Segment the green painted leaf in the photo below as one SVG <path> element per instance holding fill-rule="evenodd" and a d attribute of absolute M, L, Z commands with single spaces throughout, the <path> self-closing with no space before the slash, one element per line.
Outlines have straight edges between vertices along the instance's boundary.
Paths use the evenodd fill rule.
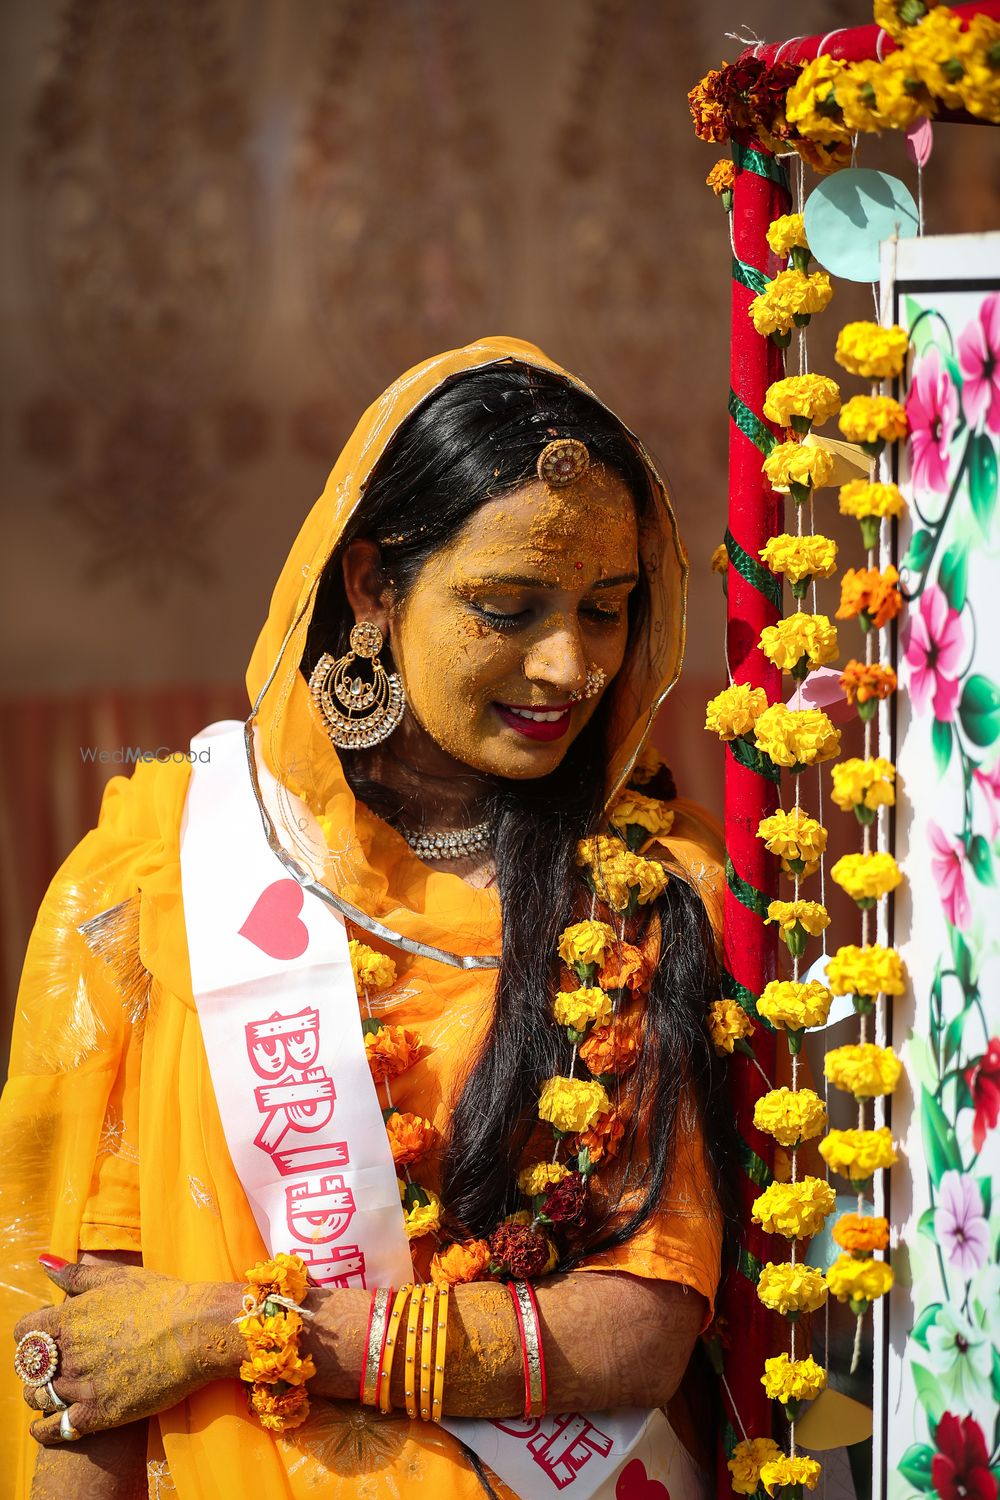
<path fill-rule="evenodd" d="M 968 552 L 965 544 L 960 541 L 951 545 L 945 553 L 940 565 L 938 582 L 953 609 L 962 612 L 967 596 L 968 566 Z"/>
<path fill-rule="evenodd" d="M 1000 1402 L 1000 1350 L 994 1347 L 992 1353 L 992 1365 L 991 1380 L 994 1399 Z"/>
<path fill-rule="evenodd" d="M 917 1223 L 917 1233 L 921 1234 L 936 1244 L 937 1240 L 936 1227 L 936 1216 L 934 1208 L 928 1208 L 921 1213 Z M 919 1342 L 924 1343 L 922 1337 Z"/>
<path fill-rule="evenodd" d="M 970 498 L 973 511 L 984 537 L 988 540 L 993 514 L 996 506 L 998 487 L 998 461 L 991 437 L 987 432 L 981 432 L 970 438 L 968 477 Z"/>
<path fill-rule="evenodd" d="M 978 834 L 972 838 L 969 847 L 969 859 L 977 878 L 981 884 L 992 886 L 996 884 L 996 878 L 990 846 L 984 835 Z"/>
<path fill-rule="evenodd" d="M 911 1333 L 911 1337 L 924 1348 L 928 1348 L 926 1335 L 929 1328 L 935 1324 L 938 1313 L 941 1309 L 942 1304 L 934 1303 L 925 1307 L 916 1321 Z M 925 1211 L 933 1214 L 935 1210 L 929 1210 Z"/>
<path fill-rule="evenodd" d="M 970 951 L 962 935 L 957 928 L 949 927 L 949 934 L 953 958 L 953 965 L 964 991 L 968 991 L 971 986 L 971 968 L 972 960 Z"/>
<path fill-rule="evenodd" d="M 935 1450 L 925 1444 L 913 1444 L 904 1453 L 897 1467 L 904 1479 L 921 1493 L 933 1492 L 934 1487 L 931 1475 L 931 1468 Z"/>
<path fill-rule="evenodd" d="M 983 1207 L 984 1217 L 989 1218 L 992 1207 L 992 1179 L 988 1176 L 978 1178 L 978 1184 L 983 1202 Z"/>
<path fill-rule="evenodd" d="M 951 757 L 953 745 L 953 734 L 950 722 L 935 719 L 932 726 L 931 738 L 935 761 L 939 778 L 943 776 L 947 770 Z"/>
<path fill-rule="evenodd" d="M 928 1416 L 931 1428 L 936 1428 L 945 1412 L 946 1406 L 945 1399 L 939 1388 L 937 1377 L 932 1372 L 917 1364 L 912 1364 L 911 1369 L 913 1381 L 920 1402 Z"/>
<path fill-rule="evenodd" d="M 943 1056 L 946 1065 L 959 1050 L 965 1023 L 969 1011 L 966 1007 L 950 1021 L 945 1031 Z"/>
<path fill-rule="evenodd" d="M 972 743 L 981 747 L 991 746 L 1000 735 L 1000 687 L 984 675 L 976 673 L 969 676 L 965 683 L 959 706 L 959 715 L 965 734 Z"/>
<path fill-rule="evenodd" d="M 900 566 L 912 572 L 919 573 L 923 572 L 928 562 L 934 547 L 935 539 L 933 533 L 925 529 L 920 529 L 913 534 L 906 554 Z"/>
<path fill-rule="evenodd" d="M 925 1086 L 921 1089 L 922 1099 L 921 1111 L 923 1140 L 932 1182 L 936 1188 L 947 1170 L 961 1171 L 962 1163 L 955 1133 L 936 1098 Z"/>

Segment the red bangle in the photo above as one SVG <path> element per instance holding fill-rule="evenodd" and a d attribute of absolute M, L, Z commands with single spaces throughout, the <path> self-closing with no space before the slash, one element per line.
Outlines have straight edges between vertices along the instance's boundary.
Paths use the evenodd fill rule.
<path fill-rule="evenodd" d="M 539 1311 L 536 1297 L 533 1286 L 530 1282 L 524 1282 L 525 1286 L 532 1305 L 535 1323 L 535 1333 L 537 1341 L 539 1374 L 540 1378 L 540 1407 L 536 1407 L 533 1415 L 540 1416 L 544 1414 L 547 1406 L 547 1381 Z"/>

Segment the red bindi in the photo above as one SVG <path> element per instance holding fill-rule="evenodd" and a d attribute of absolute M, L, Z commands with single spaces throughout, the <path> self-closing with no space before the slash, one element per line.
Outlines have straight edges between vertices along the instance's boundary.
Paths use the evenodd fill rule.
<path fill-rule="evenodd" d="M 576 561 L 574 565 L 576 570 L 581 570 L 583 566 L 582 561 Z"/>

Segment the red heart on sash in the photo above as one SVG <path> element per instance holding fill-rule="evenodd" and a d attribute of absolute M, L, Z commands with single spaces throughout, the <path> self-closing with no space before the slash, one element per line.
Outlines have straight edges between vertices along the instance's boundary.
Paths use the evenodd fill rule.
<path fill-rule="evenodd" d="M 618 1477 L 616 1485 L 616 1500 L 670 1500 L 669 1490 L 659 1481 L 649 1478 L 643 1460 L 636 1458 L 629 1462 Z"/>
<path fill-rule="evenodd" d="M 264 889 L 239 931 L 242 936 L 273 958 L 287 960 L 295 959 L 305 952 L 309 943 L 309 932 L 298 915 L 303 905 L 303 891 L 297 882 L 291 879 L 281 879 Z"/>

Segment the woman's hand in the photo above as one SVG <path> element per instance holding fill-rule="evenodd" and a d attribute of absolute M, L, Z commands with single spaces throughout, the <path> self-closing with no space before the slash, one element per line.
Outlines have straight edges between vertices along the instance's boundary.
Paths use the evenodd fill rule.
<path fill-rule="evenodd" d="M 59 1350 L 59 1370 L 53 1381 L 55 1392 L 69 1404 L 68 1421 L 80 1436 L 126 1424 L 169 1408 L 212 1380 L 238 1375 L 242 1341 L 231 1319 L 239 1316 L 241 1288 L 235 1283 L 187 1283 L 136 1267 L 108 1264 L 63 1264 L 43 1257 L 43 1269 L 68 1294 L 64 1304 L 38 1309 L 20 1320 L 14 1331 L 15 1341 L 32 1329 L 51 1334 Z M 32 1423 L 31 1434 L 42 1445 L 59 1444 L 61 1412 L 56 1411 Z M 45 1388 L 25 1387 L 25 1401 L 44 1412 L 51 1405 Z"/>

